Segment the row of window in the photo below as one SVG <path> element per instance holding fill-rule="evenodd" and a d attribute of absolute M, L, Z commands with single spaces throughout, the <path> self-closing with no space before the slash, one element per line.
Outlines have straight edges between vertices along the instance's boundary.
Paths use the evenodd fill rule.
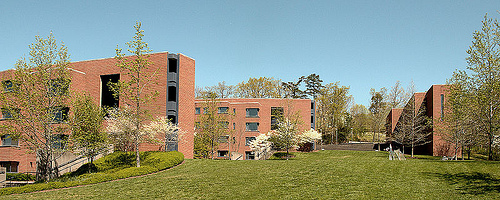
<path fill-rule="evenodd" d="M 246 125 L 246 129 L 244 130 L 254 132 L 259 131 L 259 123 L 257 122 L 247 122 Z M 219 122 L 220 126 L 224 128 L 229 128 L 229 122 L 225 121 L 223 122 Z M 201 128 L 200 122 L 195 122 L 195 129 Z M 233 123 L 233 125 L 232 129 L 235 130 L 236 128 L 236 123 Z"/>
<path fill-rule="evenodd" d="M 259 108 L 247 108 L 246 111 L 246 117 L 251 118 L 258 118 L 259 116 Z M 217 113 L 220 114 L 227 114 L 229 111 L 229 107 L 218 107 Z M 196 107 L 195 110 L 195 114 L 199 115 L 200 113 L 201 115 L 201 109 L 200 107 Z M 204 108 L 203 114 L 206 114 L 207 110 L 207 108 Z M 236 114 L 236 109 L 233 109 L 233 114 Z"/>
<path fill-rule="evenodd" d="M 245 151 L 245 160 L 254 160 L 255 158 L 255 153 L 252 151 Z M 230 156 L 229 155 L 228 151 L 220 150 L 222 151 L 218 151 L 218 157 L 222 158 L 226 158 Z"/>
<path fill-rule="evenodd" d="M 50 110 L 51 116 L 51 121 L 54 123 L 60 123 L 66 121 L 67 121 L 68 111 L 69 113 L 69 108 L 67 107 L 54 107 Z M 10 119 L 14 118 L 14 116 L 18 115 L 20 111 L 20 109 L 14 108 L 9 108 L 11 109 L 5 108 L 1 108 L 2 117 L 1 119 L 3 120 Z"/>
<path fill-rule="evenodd" d="M 228 143 L 229 141 L 229 136 L 220 136 L 218 140 L 220 144 L 221 143 Z M 252 136 L 250 137 L 245 137 L 245 146 L 249 146 L 251 141 L 255 140 L 257 138 Z M 233 144 L 236 140 L 236 139 L 234 136 L 232 139 Z"/>
<path fill-rule="evenodd" d="M 68 95 L 68 89 L 69 91 L 70 80 L 66 79 L 58 78 L 60 79 L 54 79 L 50 80 L 50 87 L 48 92 L 50 96 Z M 4 93 L 5 92 L 11 92 L 15 91 L 18 84 L 14 84 L 11 80 L 4 80 L 6 81 L 2 81 L 2 85 Z"/>

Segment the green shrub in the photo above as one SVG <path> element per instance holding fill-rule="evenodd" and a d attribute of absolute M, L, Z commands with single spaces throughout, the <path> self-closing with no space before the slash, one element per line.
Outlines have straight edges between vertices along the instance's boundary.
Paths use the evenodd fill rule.
<path fill-rule="evenodd" d="M 34 181 L 36 178 L 36 176 L 30 174 L 16 173 L 8 173 L 6 174 L 6 178 L 7 180 L 16 181 Z"/>
<path fill-rule="evenodd" d="M 273 154 L 269 159 L 270 160 L 286 160 L 286 152 L 277 152 Z M 288 156 L 290 158 L 292 158 L 296 156 L 292 153 L 289 153 Z"/>
<path fill-rule="evenodd" d="M 163 170 L 177 165 L 183 162 L 184 158 L 183 154 L 176 151 L 170 152 L 141 152 L 141 167 L 135 167 L 135 152 L 116 152 L 94 161 L 94 167 L 88 163 L 84 165 L 74 172 L 66 174 L 48 183 L 42 183 L 27 185 L 20 187 L 15 187 L 0 189 L 0 196 L 4 195 L 20 193 L 25 193 L 37 191 L 85 185 L 98 183 L 130 177 L 148 174 Z M 88 173 L 89 167 L 93 170 L 95 170 L 95 173 Z"/>

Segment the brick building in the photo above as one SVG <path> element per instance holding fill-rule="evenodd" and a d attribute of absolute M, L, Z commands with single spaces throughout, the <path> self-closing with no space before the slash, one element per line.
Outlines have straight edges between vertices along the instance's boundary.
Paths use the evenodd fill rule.
<path fill-rule="evenodd" d="M 415 93 L 413 97 L 415 99 L 414 103 L 415 103 L 414 107 L 416 111 L 423 109 L 425 110 L 425 115 L 432 119 L 433 126 L 428 130 L 432 133 L 429 137 L 430 143 L 415 148 L 416 154 L 423 154 L 437 156 L 451 156 L 453 153 L 451 144 L 448 143 L 441 138 L 442 130 L 439 130 L 436 126 L 443 118 L 445 110 L 445 104 L 447 93 L 447 85 L 432 85 L 428 91 L 426 92 Z M 396 108 L 391 110 L 386 119 L 386 136 L 390 138 L 400 122 L 400 118 L 403 112 L 403 108 Z M 408 106 L 413 101 L 409 101 L 406 106 Z"/>
<path fill-rule="evenodd" d="M 159 93 L 156 99 L 147 109 L 151 110 L 153 116 L 166 116 L 174 122 L 178 124 L 185 134 L 182 141 L 177 144 L 173 144 L 172 150 L 177 150 L 183 153 L 186 158 L 193 158 L 193 136 L 195 101 L 194 102 L 195 62 L 193 59 L 181 54 L 173 54 L 166 52 L 150 54 L 149 61 L 152 63 L 149 69 L 152 71 L 158 69 L 158 75 L 157 84 L 151 85 L 150 90 L 158 91 Z M 114 99 L 110 90 L 106 84 L 111 81 L 115 82 L 121 79 L 125 79 L 128 77 L 122 76 L 119 68 L 115 66 L 116 60 L 113 58 L 102 59 L 76 62 L 70 64 L 71 75 L 72 77 L 70 90 L 86 93 L 95 99 L 95 102 L 102 106 L 118 106 L 122 105 L 119 100 Z M 0 145 L 0 166 L 8 167 L 8 172 L 32 172 L 36 171 L 36 159 L 34 155 L 27 153 L 24 144 L 4 136 Z M 162 150 L 162 145 L 140 144 L 140 150 L 144 151 L 149 150 Z M 6 82 L 12 74 L 12 70 L 0 72 L 1 79 Z"/>
<path fill-rule="evenodd" d="M 231 135 L 225 136 L 219 146 L 217 154 L 218 158 L 226 158 L 230 156 L 229 151 L 236 152 L 240 155 L 239 159 L 254 159 L 254 156 L 248 144 L 250 141 L 254 140 L 257 135 L 267 133 L 272 129 L 272 125 L 277 122 L 273 118 L 271 113 L 280 112 L 284 114 L 298 112 L 303 123 L 301 125 L 301 131 L 309 130 L 310 128 L 314 128 L 314 113 L 315 107 L 314 102 L 309 99 L 220 99 L 218 102 L 218 113 L 231 115 L 228 117 L 227 128 L 231 130 Z M 196 120 L 202 114 L 207 101 L 202 99 L 195 99 L 195 116 Z M 227 142 L 229 137 L 233 137 L 233 143 Z M 237 156 L 232 158 L 239 158 Z"/>

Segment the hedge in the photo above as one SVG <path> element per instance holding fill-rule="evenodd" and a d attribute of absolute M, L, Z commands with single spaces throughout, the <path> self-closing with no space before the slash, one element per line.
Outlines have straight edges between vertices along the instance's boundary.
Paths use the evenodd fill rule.
<path fill-rule="evenodd" d="M 116 152 L 94 161 L 95 168 L 97 172 L 93 173 L 86 173 L 89 167 L 89 163 L 83 166 L 75 172 L 69 173 L 64 175 L 59 178 L 47 183 L 39 183 L 17 187 L 12 187 L 0 189 L 0 196 L 3 195 L 26 193 L 45 190 L 62 188 L 99 183 L 114 180 L 137 176 L 153 173 L 175 166 L 183 162 L 184 158 L 182 153 L 175 151 L 169 152 L 141 152 L 141 167 L 135 167 L 135 152 Z"/>

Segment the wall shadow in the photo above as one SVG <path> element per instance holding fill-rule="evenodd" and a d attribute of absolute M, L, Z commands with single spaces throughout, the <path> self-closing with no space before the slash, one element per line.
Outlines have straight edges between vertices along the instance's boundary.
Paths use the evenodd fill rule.
<path fill-rule="evenodd" d="M 491 176 L 490 174 L 486 173 L 473 172 L 471 173 L 458 173 L 454 174 L 450 173 L 428 173 L 428 175 L 444 179 L 447 182 L 452 185 L 458 185 L 457 190 L 459 190 L 462 194 L 481 195 L 495 193 L 500 193 L 500 179 Z"/>

